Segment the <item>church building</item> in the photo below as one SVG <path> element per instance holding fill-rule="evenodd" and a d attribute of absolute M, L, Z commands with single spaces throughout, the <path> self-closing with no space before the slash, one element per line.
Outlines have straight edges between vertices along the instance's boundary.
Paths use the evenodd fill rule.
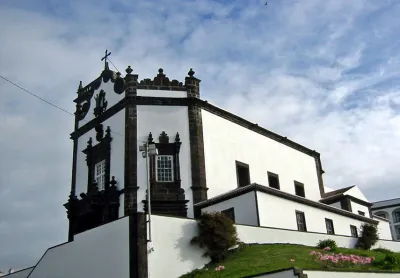
<path fill-rule="evenodd" d="M 319 153 L 235 115 L 201 99 L 200 81 L 191 68 L 183 82 L 169 79 L 161 68 L 154 78 L 141 79 L 129 65 L 124 76 L 109 69 L 106 52 L 103 70 L 98 78 L 84 86 L 81 81 L 74 101 L 76 105 L 74 130 L 71 134 L 73 145 L 72 178 L 70 195 L 65 205 L 69 223 L 68 244 L 73 243 L 76 237 L 105 225 L 113 225 L 123 218 L 128 216 L 129 249 L 130 277 L 146 277 L 136 269 L 148 267 L 139 259 L 147 255 L 148 250 L 138 247 L 146 244 L 152 224 L 148 216 L 149 206 L 152 215 L 186 218 L 195 218 L 205 211 L 222 211 L 237 224 L 259 227 L 269 227 L 296 231 L 358 237 L 362 223 L 378 225 L 381 239 L 392 240 L 387 219 L 371 214 L 371 204 L 356 185 L 334 191 L 323 185 L 323 169 Z M 26 277 L 37 277 L 46 273 L 39 263 Z M 146 218 L 138 217 L 141 212 Z M 110 239 L 116 236 L 109 234 Z"/>

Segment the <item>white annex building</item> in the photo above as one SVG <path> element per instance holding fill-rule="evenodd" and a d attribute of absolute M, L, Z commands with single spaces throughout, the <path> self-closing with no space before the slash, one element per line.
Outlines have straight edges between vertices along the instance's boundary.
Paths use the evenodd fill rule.
<path fill-rule="evenodd" d="M 400 241 L 400 198 L 394 198 L 396 199 L 385 200 L 373 203 L 371 210 L 374 214 L 380 217 L 387 219 L 390 223 L 393 241 L 394 240 Z"/>
<path fill-rule="evenodd" d="M 85 86 L 80 84 L 76 97 L 75 128 L 71 135 L 73 148 L 72 184 L 69 198 L 65 205 L 69 221 L 69 237 L 67 242 L 48 249 L 35 266 L 6 276 L 12 278 L 116 277 L 120 278 L 177 277 L 208 262 L 200 250 L 190 246 L 189 241 L 196 232 L 196 223 L 193 219 L 205 211 L 222 211 L 235 221 L 241 241 L 249 243 L 285 242 L 315 246 L 317 239 L 334 238 L 340 246 L 349 247 L 353 245 L 360 233 L 360 226 L 364 223 L 377 224 L 380 234 L 379 245 L 400 251 L 400 245 L 394 245 L 388 220 L 384 215 L 372 215 L 372 205 L 357 186 L 334 190 L 325 187 L 323 181 L 323 169 L 319 153 L 263 128 L 207 102 L 200 98 L 200 82 L 191 68 L 184 82 L 170 80 L 160 68 L 156 77 L 142 80 L 128 66 L 125 77 L 110 70 L 106 61 L 104 69 L 97 79 Z M 151 222 L 148 213 L 148 185 L 150 189 Z"/>

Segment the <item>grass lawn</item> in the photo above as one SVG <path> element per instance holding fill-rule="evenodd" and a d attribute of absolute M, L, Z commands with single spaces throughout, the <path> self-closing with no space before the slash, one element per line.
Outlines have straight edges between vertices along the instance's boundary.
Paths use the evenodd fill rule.
<path fill-rule="evenodd" d="M 293 266 L 305 269 L 322 269 L 321 263 L 314 261 L 312 256 L 310 256 L 310 251 L 319 251 L 323 253 L 331 253 L 333 252 L 326 252 L 314 247 L 309 247 L 300 245 L 284 244 L 266 244 L 264 245 L 245 245 L 235 252 L 226 260 L 217 265 L 210 265 L 201 270 L 196 270 L 188 274 L 181 276 L 181 278 L 198 277 L 240 277 L 286 268 Z M 372 256 L 379 260 L 384 258 L 385 254 L 380 252 L 340 248 L 338 248 L 334 253 L 351 254 L 368 257 Z M 383 270 L 373 264 L 365 266 L 353 266 L 350 270 Z M 225 270 L 215 271 L 216 266 L 223 265 Z M 395 253 L 399 260 L 400 260 L 400 253 Z M 292 257 L 295 261 L 293 265 L 290 261 Z M 399 268 L 393 271 L 400 271 Z M 339 269 L 344 271 L 344 268 Z"/>

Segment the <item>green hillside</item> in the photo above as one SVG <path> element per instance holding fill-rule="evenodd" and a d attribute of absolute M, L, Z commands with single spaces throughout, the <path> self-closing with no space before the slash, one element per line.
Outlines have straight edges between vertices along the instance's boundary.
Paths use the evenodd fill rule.
<path fill-rule="evenodd" d="M 202 269 L 181 276 L 181 278 L 198 277 L 240 277 L 286 268 L 293 266 L 304 269 L 331 269 L 361 271 L 384 271 L 400 272 L 400 253 L 392 253 L 392 256 L 383 263 L 386 256 L 385 250 L 377 251 L 370 251 L 340 248 L 334 252 L 321 250 L 316 248 L 299 245 L 283 244 L 268 244 L 264 245 L 245 245 L 239 248 L 226 260 L 217 265 L 209 265 Z M 362 256 L 361 261 L 366 257 L 373 257 L 372 262 L 366 264 L 350 262 L 338 263 L 332 262 L 328 256 L 334 254 L 343 254 L 341 258 L 348 258 L 352 253 L 354 261 L 358 256 Z M 310 255 L 312 251 L 319 252 L 324 255 L 322 260 L 316 260 L 315 255 Z M 223 269 L 218 271 L 215 269 L 219 266 L 223 266 Z"/>

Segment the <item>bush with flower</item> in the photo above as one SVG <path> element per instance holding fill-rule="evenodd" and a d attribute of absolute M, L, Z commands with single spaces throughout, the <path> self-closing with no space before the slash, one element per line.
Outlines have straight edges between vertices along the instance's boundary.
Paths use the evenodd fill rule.
<path fill-rule="evenodd" d="M 328 268 L 326 267 L 345 268 L 355 266 L 363 266 L 370 265 L 375 259 L 375 257 L 365 257 L 351 254 L 349 255 L 345 255 L 341 253 L 336 254 L 334 253 L 329 254 L 327 253 L 323 253 L 316 251 L 312 251 L 309 256 L 313 256 L 314 260 L 321 263 L 322 266 Z M 328 251 L 331 249 L 327 246 L 323 251 Z"/>

